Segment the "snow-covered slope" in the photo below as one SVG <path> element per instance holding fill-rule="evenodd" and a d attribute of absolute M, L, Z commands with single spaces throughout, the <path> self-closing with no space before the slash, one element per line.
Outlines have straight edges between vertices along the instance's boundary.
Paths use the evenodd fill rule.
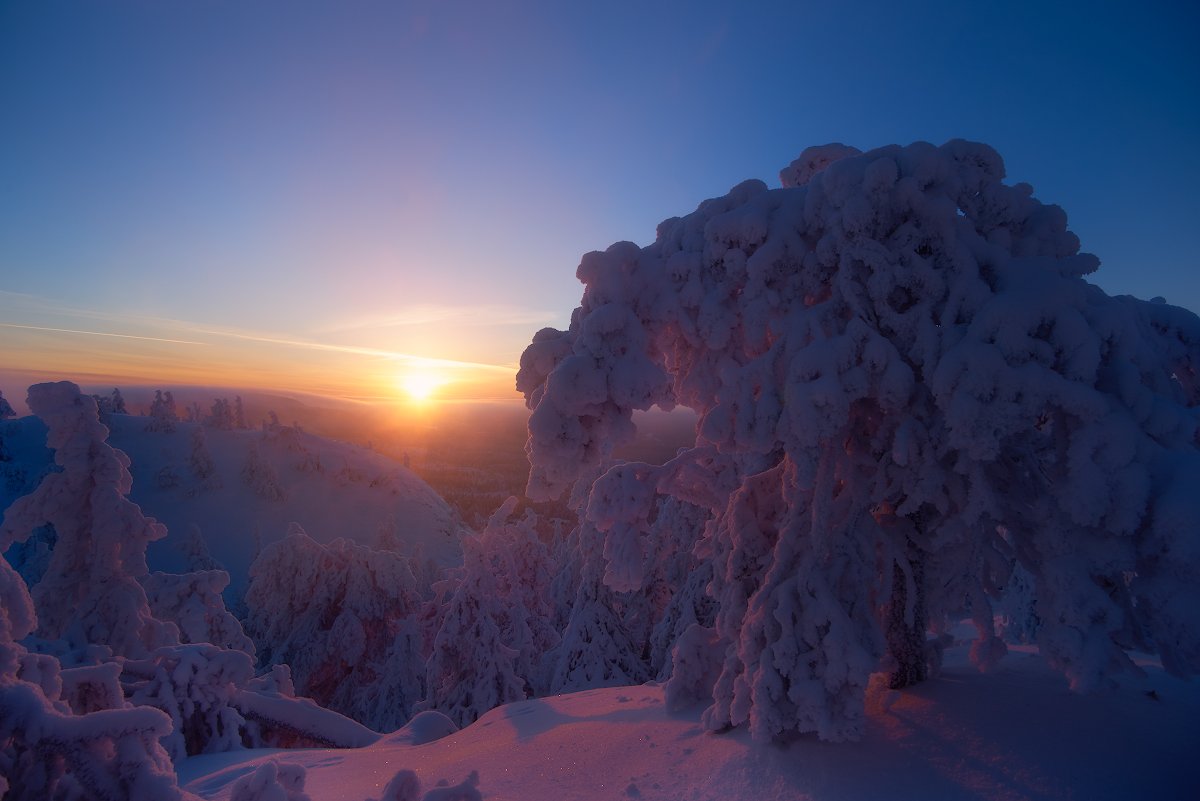
<path fill-rule="evenodd" d="M 655 685 L 602 689 L 516 703 L 495 709 L 464 730 L 425 745 L 408 745 L 404 729 L 364 749 L 231 753 L 189 758 L 180 768 L 181 784 L 204 799 L 227 800 L 234 782 L 268 759 L 299 764 L 307 769 L 305 790 L 314 801 L 360 801 L 381 796 L 382 789 L 399 769 L 415 770 L 427 790 L 443 779 L 454 785 L 478 770 L 480 793 L 488 800 L 559 801 L 606 799 L 725 799 L 843 801 L 962 799 L 997 801 L 1024 799 L 1153 799 L 1167 801 L 1195 798 L 1198 775 L 1194 760 L 1195 722 L 1200 714 L 1200 683 L 1178 681 L 1150 662 L 1145 679 L 1128 679 L 1112 694 L 1086 696 L 1069 693 L 1064 680 L 1028 649 L 1015 649 L 987 676 L 968 665 L 964 647 L 950 648 L 942 675 L 908 691 L 871 693 L 866 737 L 858 743 L 827 744 L 808 738 L 784 746 L 752 744 L 745 729 L 715 736 L 702 730 L 698 708 L 671 714 L 665 709 L 662 689 Z"/>
<path fill-rule="evenodd" d="M 425 482 L 393 459 L 354 445 L 328 440 L 285 425 L 272 431 L 202 428 L 204 443 L 214 465 L 211 479 L 199 479 L 191 462 L 198 424 L 177 422 L 173 431 L 149 431 L 147 417 L 111 415 L 109 443 L 130 456 L 133 486 L 130 498 L 148 514 L 168 526 L 169 537 L 149 545 L 150 569 L 180 572 L 188 565 L 175 545 L 187 536 L 192 525 L 199 526 L 213 556 L 231 572 L 233 588 L 244 584 L 258 535 L 262 545 L 283 538 L 290 522 L 299 522 L 310 536 L 323 543 L 341 536 L 371 545 L 385 526 L 395 525 L 398 541 L 417 547 L 424 556 L 446 564 L 460 560 L 462 527 L 453 511 Z M 32 488 L 53 460 L 45 445 L 45 427 L 36 417 L 27 417 L 0 424 L 0 434 L 12 458 L 7 464 L 13 479 L 0 483 L 0 510 Z M 255 454 L 274 476 L 278 498 L 260 482 L 257 490 L 245 473 Z"/>

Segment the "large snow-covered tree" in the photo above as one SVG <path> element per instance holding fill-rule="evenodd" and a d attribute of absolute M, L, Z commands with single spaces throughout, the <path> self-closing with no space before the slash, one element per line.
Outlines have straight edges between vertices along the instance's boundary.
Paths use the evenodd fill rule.
<path fill-rule="evenodd" d="M 1006 185 L 1001 157 L 986 145 L 956 140 L 943 145 L 890 146 L 865 153 L 839 144 L 810 149 L 781 173 L 782 189 L 749 180 L 690 214 L 661 223 L 655 243 L 642 249 L 626 241 L 584 256 L 577 273 L 586 290 L 567 331 L 541 330 L 522 356 L 518 385 L 529 405 L 530 498 L 552 498 L 589 476 L 633 433 L 632 411 L 683 404 L 699 413 L 696 447 L 641 481 L 712 513 L 692 534 L 711 569 L 721 666 L 705 721 L 714 730 L 747 723 L 757 738 L 811 731 L 828 740 L 860 733 L 868 675 L 886 669 L 894 687 L 920 680 L 937 651 L 924 642 L 949 616 L 969 611 L 980 631 L 972 656 L 985 668 L 1005 653 L 992 628 L 991 604 L 1017 561 L 1034 577 L 1041 651 L 1080 689 L 1096 687 L 1116 670 L 1134 667 L 1125 652 L 1150 648 L 1176 674 L 1200 672 L 1200 498 L 1193 490 L 1200 480 L 1200 319 L 1169 304 L 1108 295 L 1084 279 L 1099 263 L 1080 249 L 1061 209 L 1038 201 L 1027 184 Z M 627 590 L 643 582 L 648 518 L 612 509 L 586 535 L 602 538 L 609 585 Z M 689 634 L 689 659 L 706 636 Z M 609 492 L 613 479 L 602 477 L 594 486 Z"/>

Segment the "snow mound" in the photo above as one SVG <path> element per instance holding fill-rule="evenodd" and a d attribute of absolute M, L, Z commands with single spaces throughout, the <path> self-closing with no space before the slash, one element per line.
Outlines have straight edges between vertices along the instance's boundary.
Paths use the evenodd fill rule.
<path fill-rule="evenodd" d="M 868 694 L 866 734 L 860 742 L 832 745 L 804 737 L 785 745 L 756 745 L 744 729 L 718 735 L 703 731 L 699 706 L 676 713 L 666 710 L 662 687 L 651 685 L 600 689 L 515 703 L 492 710 L 464 730 L 425 745 L 407 745 L 394 734 L 365 749 L 289 751 L 288 758 L 307 769 L 305 790 L 314 801 L 356 801 L 378 798 L 399 770 L 412 770 L 427 789 L 477 771 L 483 796 L 491 800 L 562 801 L 605 798 L 860 801 L 883 798 L 994 799 L 1040 798 L 1109 799 L 1140 798 L 1183 799 L 1195 788 L 1191 733 L 1200 710 L 1200 684 L 1169 677 L 1156 662 L 1143 661 L 1145 679 L 1128 679 L 1112 694 L 1084 696 L 1070 692 L 1064 679 L 1031 650 L 1018 646 L 985 676 L 969 664 L 966 642 L 948 648 L 942 674 L 911 690 Z M 179 767 L 183 787 L 210 801 L 229 799 L 230 784 L 272 757 L 259 752 L 192 757 Z"/>

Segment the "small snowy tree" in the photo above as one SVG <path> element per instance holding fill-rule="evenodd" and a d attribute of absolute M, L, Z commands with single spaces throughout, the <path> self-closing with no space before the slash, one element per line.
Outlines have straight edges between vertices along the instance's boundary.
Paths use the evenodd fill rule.
<path fill-rule="evenodd" d="M 220 430 L 233 430 L 236 426 L 234 411 L 228 399 L 222 398 L 217 398 L 213 401 L 210 414 L 205 421 L 207 425 Z"/>
<path fill-rule="evenodd" d="M 244 633 L 241 624 L 226 608 L 221 594 L 230 582 L 230 575 L 224 570 L 211 569 L 181 574 L 151 572 L 142 578 L 141 582 L 146 591 L 150 609 L 156 618 L 174 623 L 179 629 L 180 641 L 184 643 L 211 643 L 226 649 L 240 650 L 253 655 L 255 646 Z"/>
<path fill-rule="evenodd" d="M 193 523 L 189 527 L 188 534 L 181 540 L 175 543 L 175 547 L 186 558 L 189 572 L 201 571 L 226 570 L 225 566 L 212 555 L 207 542 L 199 526 Z"/>
<path fill-rule="evenodd" d="M 12 418 L 16 416 L 15 411 L 11 405 L 3 396 L 3 392 L 0 390 L 0 421 Z"/>
<path fill-rule="evenodd" d="M 240 396 L 235 396 L 232 413 L 234 427 L 239 430 L 244 430 L 249 428 L 246 419 L 242 400 Z"/>
<path fill-rule="evenodd" d="M 261 498 L 268 501 L 283 501 L 287 495 L 286 491 L 280 483 L 279 477 L 275 469 L 262 453 L 258 442 L 251 442 L 242 471 L 242 476 L 247 485 Z"/>
<path fill-rule="evenodd" d="M 201 426 L 197 426 L 192 429 L 191 438 L 191 448 L 188 462 L 193 475 L 200 481 L 201 487 L 208 490 L 221 488 L 222 484 L 215 462 L 208 448 L 206 430 Z"/>
<path fill-rule="evenodd" d="M 174 432 L 178 418 L 175 401 L 171 392 L 167 391 L 156 390 L 155 397 L 150 406 L 149 419 L 146 425 L 146 431 L 165 432 Z"/>
<path fill-rule="evenodd" d="M 683 404 L 700 415 L 692 468 L 658 480 L 659 490 L 712 510 L 698 549 L 712 563 L 720 669 L 705 722 L 714 729 L 745 724 L 760 738 L 812 731 L 829 740 L 861 734 L 863 696 L 871 671 L 888 670 L 894 687 L 919 680 L 936 654 L 925 635 L 969 607 L 980 633 L 972 657 L 985 668 L 1005 653 L 993 630 L 991 604 L 1017 561 L 1034 575 L 1042 653 L 1080 689 L 1091 688 L 1129 662 L 1128 648 L 1150 648 L 1180 676 L 1200 672 L 1200 549 L 1196 548 L 1200 495 L 1183 489 L 1199 482 L 1200 319 L 1168 304 L 1109 297 L 1082 278 L 1098 265 L 1067 229 L 1063 210 L 1037 202 L 1028 184 L 1006 185 L 1000 156 L 984 145 L 955 141 L 861 152 L 838 144 L 808 150 L 781 174 L 783 189 L 749 180 L 685 217 L 665 220 L 649 248 L 623 242 L 585 256 L 576 272 L 586 289 L 567 331 L 541 330 L 522 356 L 518 384 L 529 404 L 530 498 L 553 498 L 593 471 L 633 432 L 632 411 Z M 605 581 L 626 590 L 644 582 L 646 525 L 627 514 L 591 531 L 609 560 Z"/>

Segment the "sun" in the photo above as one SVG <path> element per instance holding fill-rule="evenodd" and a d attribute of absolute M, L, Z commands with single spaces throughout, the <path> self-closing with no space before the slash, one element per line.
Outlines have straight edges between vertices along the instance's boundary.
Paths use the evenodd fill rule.
<path fill-rule="evenodd" d="M 425 371 L 413 371 L 400 376 L 398 382 L 400 386 L 407 394 L 412 401 L 420 403 L 431 399 L 440 386 L 446 383 L 445 379 L 435 374 Z"/>

